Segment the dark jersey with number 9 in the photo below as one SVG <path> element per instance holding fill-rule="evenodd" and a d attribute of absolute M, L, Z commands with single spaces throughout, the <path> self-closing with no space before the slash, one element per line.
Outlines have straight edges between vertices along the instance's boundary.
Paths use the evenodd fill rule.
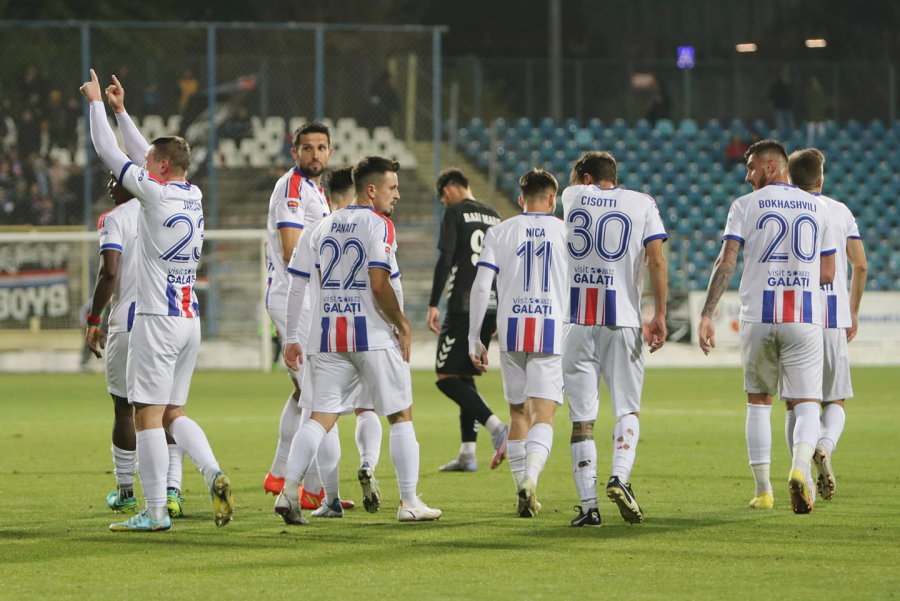
<path fill-rule="evenodd" d="M 501 218 L 497 212 L 490 207 L 471 199 L 465 199 L 446 209 L 442 219 L 440 237 L 438 244 L 438 250 L 453 253 L 453 263 L 447 285 L 447 313 L 463 313 L 468 314 L 470 293 L 477 270 L 476 265 L 479 259 L 484 235 L 488 228 L 500 222 Z M 492 313 L 496 312 L 496 289 L 493 285 L 488 312 Z"/>

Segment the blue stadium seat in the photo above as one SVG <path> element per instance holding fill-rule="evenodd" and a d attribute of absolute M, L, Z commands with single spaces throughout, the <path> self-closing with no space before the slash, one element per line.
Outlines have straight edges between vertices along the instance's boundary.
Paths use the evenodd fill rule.
<path fill-rule="evenodd" d="M 679 125 L 678 133 L 682 136 L 693 139 L 692 138 L 696 137 L 699 133 L 699 129 L 697 124 L 695 120 L 691 119 L 682 119 Z"/>
<path fill-rule="evenodd" d="M 648 139 L 653 129 L 650 123 L 645 119 L 639 119 L 635 124 L 633 131 L 634 135 L 642 139 Z"/>
<path fill-rule="evenodd" d="M 674 125 L 671 120 L 667 119 L 661 119 L 656 122 L 654 130 L 657 134 L 665 139 L 671 139 L 675 134 L 675 130 Z"/>
<path fill-rule="evenodd" d="M 605 127 L 601 119 L 597 118 L 592 118 L 588 124 L 588 128 L 594 138 L 600 138 L 602 135 Z"/>

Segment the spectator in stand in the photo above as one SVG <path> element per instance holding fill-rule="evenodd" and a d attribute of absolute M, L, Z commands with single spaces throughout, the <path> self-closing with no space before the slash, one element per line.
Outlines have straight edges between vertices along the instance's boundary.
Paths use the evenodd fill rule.
<path fill-rule="evenodd" d="M 63 105 L 61 94 L 59 90 L 54 90 L 50 93 L 46 111 L 46 117 L 48 124 L 48 131 L 50 148 L 57 147 L 64 147 L 68 144 L 68 139 L 73 137 L 74 130 L 74 126 L 69 123 L 67 108 Z"/>
<path fill-rule="evenodd" d="M 30 99 L 36 96 L 39 99 L 45 94 L 45 84 L 36 67 L 32 65 L 27 66 L 19 88 L 22 94 L 22 99 Z"/>
<path fill-rule="evenodd" d="M 725 158 L 727 163 L 744 163 L 744 153 L 748 150 L 749 146 L 739 134 L 734 134 L 725 150 Z"/>
<path fill-rule="evenodd" d="M 186 69 L 178 83 L 180 92 L 179 103 L 179 110 L 183 113 L 187 107 L 192 97 L 197 94 L 199 87 L 199 82 L 190 69 Z"/>
<path fill-rule="evenodd" d="M 222 137 L 227 138 L 232 138 L 238 145 L 242 139 L 252 138 L 254 134 L 250 115 L 248 110 L 245 106 L 240 106 L 233 118 L 223 125 Z"/>
<path fill-rule="evenodd" d="M 399 102 L 392 85 L 389 72 L 385 69 L 379 77 L 368 95 L 366 108 L 359 121 L 363 127 L 372 128 L 380 126 L 393 127 L 393 117 L 399 106 Z"/>
<path fill-rule="evenodd" d="M 805 112 L 804 116 L 807 121 L 807 146 L 811 148 L 816 146 L 816 135 L 823 138 L 825 134 L 825 123 L 829 116 L 831 109 L 830 101 L 820 80 L 817 76 L 810 77 L 810 84 L 805 97 Z"/>
<path fill-rule="evenodd" d="M 771 86 L 769 90 L 768 96 L 775 112 L 776 124 L 779 134 L 782 137 L 794 131 L 795 127 L 795 122 L 793 106 L 793 96 L 790 72 L 789 68 L 785 66 L 780 73 L 779 77 Z"/>
<path fill-rule="evenodd" d="M 657 83 L 653 91 L 653 94 L 648 105 L 646 119 L 654 126 L 660 119 L 670 119 L 671 115 L 671 100 L 662 83 Z"/>
<path fill-rule="evenodd" d="M 17 124 L 17 147 L 23 158 L 26 158 L 33 154 L 39 154 L 41 145 L 41 130 L 40 125 L 36 119 L 34 114 L 31 110 L 27 109 L 22 112 L 21 118 Z"/>

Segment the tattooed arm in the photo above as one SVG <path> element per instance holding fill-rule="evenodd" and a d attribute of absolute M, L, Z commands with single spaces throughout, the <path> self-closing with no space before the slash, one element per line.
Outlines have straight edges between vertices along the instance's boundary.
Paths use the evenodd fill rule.
<path fill-rule="evenodd" d="M 699 344 L 704 353 L 708 354 L 711 348 L 715 348 L 715 328 L 711 318 L 714 311 L 721 297 L 731 280 L 735 270 L 740 243 L 731 239 L 726 239 L 719 256 L 716 261 L 711 275 L 706 299 L 701 314 L 701 319 L 698 331 Z"/>

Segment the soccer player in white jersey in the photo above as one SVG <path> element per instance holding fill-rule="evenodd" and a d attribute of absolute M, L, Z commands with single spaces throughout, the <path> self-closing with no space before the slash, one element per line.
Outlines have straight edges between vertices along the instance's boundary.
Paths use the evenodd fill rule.
<path fill-rule="evenodd" d="M 137 227 L 141 204 L 116 179 L 115 174 L 111 174 L 107 189 L 116 206 L 102 215 L 97 223 L 100 246 L 100 264 L 90 312 L 87 316 L 86 343 L 99 359 L 105 350 L 105 371 L 108 390 L 113 399 L 115 412 L 111 447 L 118 490 L 107 495 L 107 504 L 113 511 L 133 514 L 138 512 L 136 499 L 133 495 L 134 476 L 136 471 L 136 458 L 133 410 L 128 402 L 126 380 L 128 343 L 134 317 L 136 288 Z M 167 433 L 167 441 L 170 459 L 167 477 L 167 509 L 171 518 L 184 516 L 180 494 L 183 458 L 183 452 Z M 104 335 L 100 325 L 100 315 L 109 304 L 109 321 L 108 336 Z"/>
<path fill-rule="evenodd" d="M 843 430 L 845 422 L 844 400 L 853 396 L 847 345 L 856 336 L 860 303 L 865 289 L 867 266 L 865 252 L 855 217 L 846 205 L 821 194 L 824 181 L 824 156 L 818 149 L 810 148 L 792 153 L 789 157 L 789 172 L 792 182 L 802 189 L 824 200 L 829 207 L 832 229 L 836 246 L 834 283 L 822 286 L 822 295 L 824 323 L 824 369 L 822 413 L 820 419 L 820 433 L 813 459 L 817 472 L 816 486 L 819 496 L 825 500 L 832 500 L 835 490 L 835 479 L 830 459 Z M 795 418 L 792 404 L 787 402 L 785 434 L 789 449 L 793 448 L 793 429 Z M 848 296 L 847 261 L 852 267 Z"/>
<path fill-rule="evenodd" d="M 317 325 L 303 315 L 310 310 L 304 304 L 314 307 L 318 306 L 319 291 L 317 286 L 306 286 L 306 280 L 300 284 L 307 291 L 307 303 L 297 296 L 299 288 L 293 281 L 304 276 L 299 267 L 301 263 L 316 264 L 316 254 L 310 243 L 314 232 L 326 223 L 322 220 L 303 230 L 287 269 L 291 277 L 287 300 L 284 362 L 292 369 L 297 366 L 298 355 L 304 349 L 302 392 L 299 403 L 304 410 L 311 412 L 315 396 L 312 384 L 312 374 L 315 368 L 316 345 L 307 343 L 311 329 L 318 332 Z M 341 414 L 355 413 L 357 418 L 355 437 L 359 451 L 361 481 L 374 481 L 374 471 L 379 460 L 382 437 L 382 426 L 373 408 L 362 400 L 361 386 L 357 385 L 347 396 Z M 315 517 L 343 518 L 344 502 L 339 495 L 339 466 L 341 450 L 337 423 L 325 436 L 317 451 L 315 461 L 324 491 L 323 504 L 311 514 Z M 355 195 L 350 166 L 329 173 L 327 188 L 332 212 L 340 210 L 354 202 Z M 374 492 L 363 503 L 368 512 L 378 511 L 380 492 Z M 391 281 L 399 283 L 399 272 L 394 272 Z M 301 319 L 306 324 L 301 331 Z M 303 505 L 301 496 L 301 509 L 307 509 Z"/>
<path fill-rule="evenodd" d="M 748 181 L 755 191 L 734 201 L 730 209 L 723 237 L 723 248 L 714 265 L 698 330 L 699 346 L 707 355 L 715 346 L 715 329 L 711 317 L 734 272 L 739 249 L 743 247 L 745 264 L 740 283 L 741 310 L 739 339 L 748 403 L 746 434 L 750 464 L 756 483 L 756 492 L 749 506 L 758 509 L 772 509 L 774 502 L 770 480 L 771 426 L 770 420 L 772 396 L 779 393 L 793 402 L 796 419 L 789 486 L 793 512 L 810 513 L 813 501 L 807 476 L 819 435 L 819 405 L 822 399 L 823 354 L 822 311 L 819 286 L 832 283 L 834 275 L 835 249 L 827 203 L 789 183 L 788 158 L 783 146 L 775 140 L 762 140 L 752 145 L 745 154 Z"/>
<path fill-rule="evenodd" d="M 612 470 L 606 489 L 607 496 L 617 504 L 623 518 L 630 523 L 643 522 L 642 510 L 635 499 L 629 480 L 639 439 L 639 415 L 644 374 L 642 344 L 643 332 L 640 306 L 645 258 L 649 269 L 655 309 L 649 328 L 651 354 L 662 347 L 666 337 L 667 266 L 662 246 L 667 237 L 656 203 L 647 195 L 617 187 L 617 163 L 610 153 L 594 151 L 586 154 L 575 163 L 570 179 L 572 184 L 562 194 L 567 235 L 569 312 L 566 316 L 563 337 L 563 374 L 573 427 L 570 446 L 575 483 L 581 503 L 572 526 L 599 526 L 601 522 L 597 500 L 597 451 L 592 434 L 599 407 L 598 397 L 601 377 L 606 383 L 614 416 Z"/>
<path fill-rule="evenodd" d="M 267 220 L 267 240 L 268 276 L 266 296 L 266 309 L 283 339 L 285 332 L 285 311 L 289 280 L 286 268 L 302 231 L 330 213 L 321 183 L 321 178 L 331 155 L 329 128 L 321 123 L 310 122 L 295 130 L 291 152 L 296 165 L 278 180 L 270 199 Z M 296 372 L 289 368 L 288 373 L 293 383 L 293 389 L 284 405 L 279 424 L 279 438 L 273 463 L 264 481 L 264 491 L 277 496 L 283 488 L 286 464 L 292 438 L 300 426 L 302 411 L 298 405 L 304 368 L 301 364 Z M 303 509 L 315 509 L 321 505 L 321 484 L 314 464 L 305 481 L 309 488 L 299 493 Z M 302 318 L 308 321 L 309 301 L 305 298 Z"/>
<path fill-rule="evenodd" d="M 552 175 L 540 169 L 532 169 L 520 178 L 520 204 L 525 212 L 493 226 L 486 232 L 470 297 L 469 352 L 473 365 L 483 372 L 487 365 L 487 352 L 481 341 L 482 326 L 488 306 L 493 278 L 497 276 L 497 317 L 504 396 L 510 407 L 510 428 L 507 448 L 509 463 L 517 489 L 517 514 L 525 519 L 536 516 L 540 508 L 536 495 L 538 479 L 551 450 L 553 439 L 552 423 L 557 407 L 563 403 L 563 388 L 561 359 L 563 321 L 568 305 L 565 288 L 567 269 L 565 224 L 554 216 L 558 183 Z M 531 423 L 526 412 L 526 402 L 531 403 Z"/>
<path fill-rule="evenodd" d="M 319 288 L 319 300 L 312 316 L 314 327 L 307 343 L 317 345 L 315 369 L 312 374 L 313 397 L 311 416 L 299 430 L 291 446 L 284 488 L 275 505 L 275 511 L 291 524 L 305 523 L 295 492 L 313 460 L 321 442 L 344 408 L 346 397 L 361 381 L 377 414 L 386 416 L 391 426 L 390 451 L 400 490 L 398 521 L 428 521 L 440 518 L 441 511 L 427 507 L 416 495 L 419 467 L 419 451 L 411 416 L 412 394 L 409 364 L 410 348 L 410 329 L 391 278 L 397 270 L 394 228 L 389 218 L 399 197 L 398 162 L 372 155 L 359 162 L 352 171 L 357 203 L 327 217 L 311 236 L 310 243 L 316 251 L 315 257 L 298 255 L 297 276 L 290 284 L 301 295 L 309 277 Z M 359 470 L 364 496 L 371 502 L 372 488 L 362 481 L 364 474 Z M 302 350 L 297 351 L 297 362 L 302 361 Z"/>
<path fill-rule="evenodd" d="M 163 531 L 172 528 L 166 509 L 166 477 L 169 459 L 165 435 L 166 429 L 202 472 L 211 495 L 214 521 L 218 527 L 231 522 L 234 510 L 230 479 L 220 470 L 203 430 L 183 413 L 200 341 L 199 307 L 193 287 L 202 246 L 203 214 L 200 190 L 185 180 L 190 161 L 190 148 L 186 141 L 176 135 L 159 138 L 148 145 L 124 110 L 124 91 L 117 80 L 107 90 L 128 154 L 134 158 L 144 155 L 144 167 L 139 168 L 120 151 L 107 120 L 97 75 L 91 69 L 91 81 L 82 85 L 81 90 L 90 105 L 91 137 L 97 153 L 106 166 L 119 175 L 118 180 L 139 200 L 141 207 L 138 225 L 137 285 L 135 319 L 130 338 L 127 364 L 128 400 L 134 407 L 138 468 L 147 509 L 124 522 L 110 525 L 112 531 Z"/>

